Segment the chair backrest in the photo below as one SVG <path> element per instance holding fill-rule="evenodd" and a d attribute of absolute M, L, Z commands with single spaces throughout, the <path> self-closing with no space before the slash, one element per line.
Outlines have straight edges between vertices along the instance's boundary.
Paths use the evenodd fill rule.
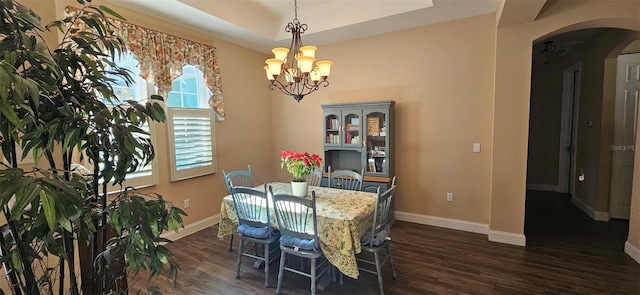
<path fill-rule="evenodd" d="M 315 248 L 320 250 L 317 234 L 317 221 L 315 195 L 315 191 L 312 191 L 310 199 L 295 196 L 286 194 L 273 194 L 271 186 L 269 188 L 273 198 L 274 211 L 278 224 L 279 230 L 281 234 L 308 240 L 315 239 Z"/>
<path fill-rule="evenodd" d="M 393 198 L 397 185 L 393 184 L 390 188 L 385 191 L 381 193 L 381 189 L 378 187 L 378 194 L 374 211 L 372 226 L 371 230 L 367 234 L 371 234 L 369 242 L 372 247 L 376 237 L 380 232 L 389 230 L 389 224 L 391 220 L 392 214 L 391 210 Z M 395 183 L 395 176 L 392 182 Z"/>
<path fill-rule="evenodd" d="M 325 170 L 321 167 L 319 170 L 317 169 L 312 170 L 311 174 L 309 174 L 306 178 L 307 183 L 311 186 L 321 186 L 321 184 L 323 176 L 323 170 Z"/>
<path fill-rule="evenodd" d="M 267 196 L 266 183 L 263 190 L 260 190 L 253 188 L 241 186 L 232 186 L 232 194 L 235 210 L 240 224 L 245 224 L 254 227 L 267 227 L 272 228 L 269 222 L 270 210 Z"/>
<path fill-rule="evenodd" d="M 329 165 L 328 170 L 328 186 L 332 188 L 360 191 L 362 190 L 364 172 L 364 168 L 360 173 L 348 170 L 331 171 L 331 167 Z"/>
<path fill-rule="evenodd" d="M 227 173 L 222 169 L 224 183 L 227 189 L 228 194 L 232 194 L 231 188 L 229 185 L 231 179 L 234 186 L 254 187 L 252 173 L 251 165 L 248 165 L 248 170 L 238 170 Z"/>

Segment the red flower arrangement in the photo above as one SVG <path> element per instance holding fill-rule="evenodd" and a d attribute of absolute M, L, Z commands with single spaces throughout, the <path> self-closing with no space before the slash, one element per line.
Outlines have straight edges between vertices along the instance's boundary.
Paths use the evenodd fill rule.
<path fill-rule="evenodd" d="M 320 167 L 322 164 L 322 160 L 319 155 L 315 154 L 303 153 L 299 153 L 291 151 L 282 151 L 281 158 L 281 168 L 284 168 L 286 165 L 287 170 L 292 176 L 294 181 L 303 181 L 316 167 Z"/>

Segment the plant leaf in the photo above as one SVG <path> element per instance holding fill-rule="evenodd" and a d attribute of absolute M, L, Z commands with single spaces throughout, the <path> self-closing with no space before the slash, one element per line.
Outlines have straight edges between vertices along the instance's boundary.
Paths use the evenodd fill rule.
<path fill-rule="evenodd" d="M 48 195 L 45 190 L 40 190 L 39 194 L 42 204 L 46 220 L 49 227 L 52 231 L 55 228 L 56 220 L 55 199 L 51 196 Z"/>
<path fill-rule="evenodd" d="M 105 5 L 100 5 L 99 8 L 103 11 L 121 20 L 125 20 L 126 19 L 108 7 L 104 6 Z"/>

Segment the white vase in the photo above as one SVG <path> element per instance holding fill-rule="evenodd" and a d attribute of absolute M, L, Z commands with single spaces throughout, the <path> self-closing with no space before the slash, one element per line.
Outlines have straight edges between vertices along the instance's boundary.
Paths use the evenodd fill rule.
<path fill-rule="evenodd" d="M 304 181 L 300 182 L 291 181 L 291 183 L 292 191 L 293 195 L 300 197 L 306 197 L 308 194 L 308 182 Z"/>

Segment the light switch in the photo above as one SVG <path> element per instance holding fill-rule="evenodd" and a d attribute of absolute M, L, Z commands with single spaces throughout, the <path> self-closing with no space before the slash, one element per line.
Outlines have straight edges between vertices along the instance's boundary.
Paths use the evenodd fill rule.
<path fill-rule="evenodd" d="M 479 153 L 481 150 L 481 144 L 479 143 L 474 143 L 473 146 L 473 152 L 475 153 Z"/>

